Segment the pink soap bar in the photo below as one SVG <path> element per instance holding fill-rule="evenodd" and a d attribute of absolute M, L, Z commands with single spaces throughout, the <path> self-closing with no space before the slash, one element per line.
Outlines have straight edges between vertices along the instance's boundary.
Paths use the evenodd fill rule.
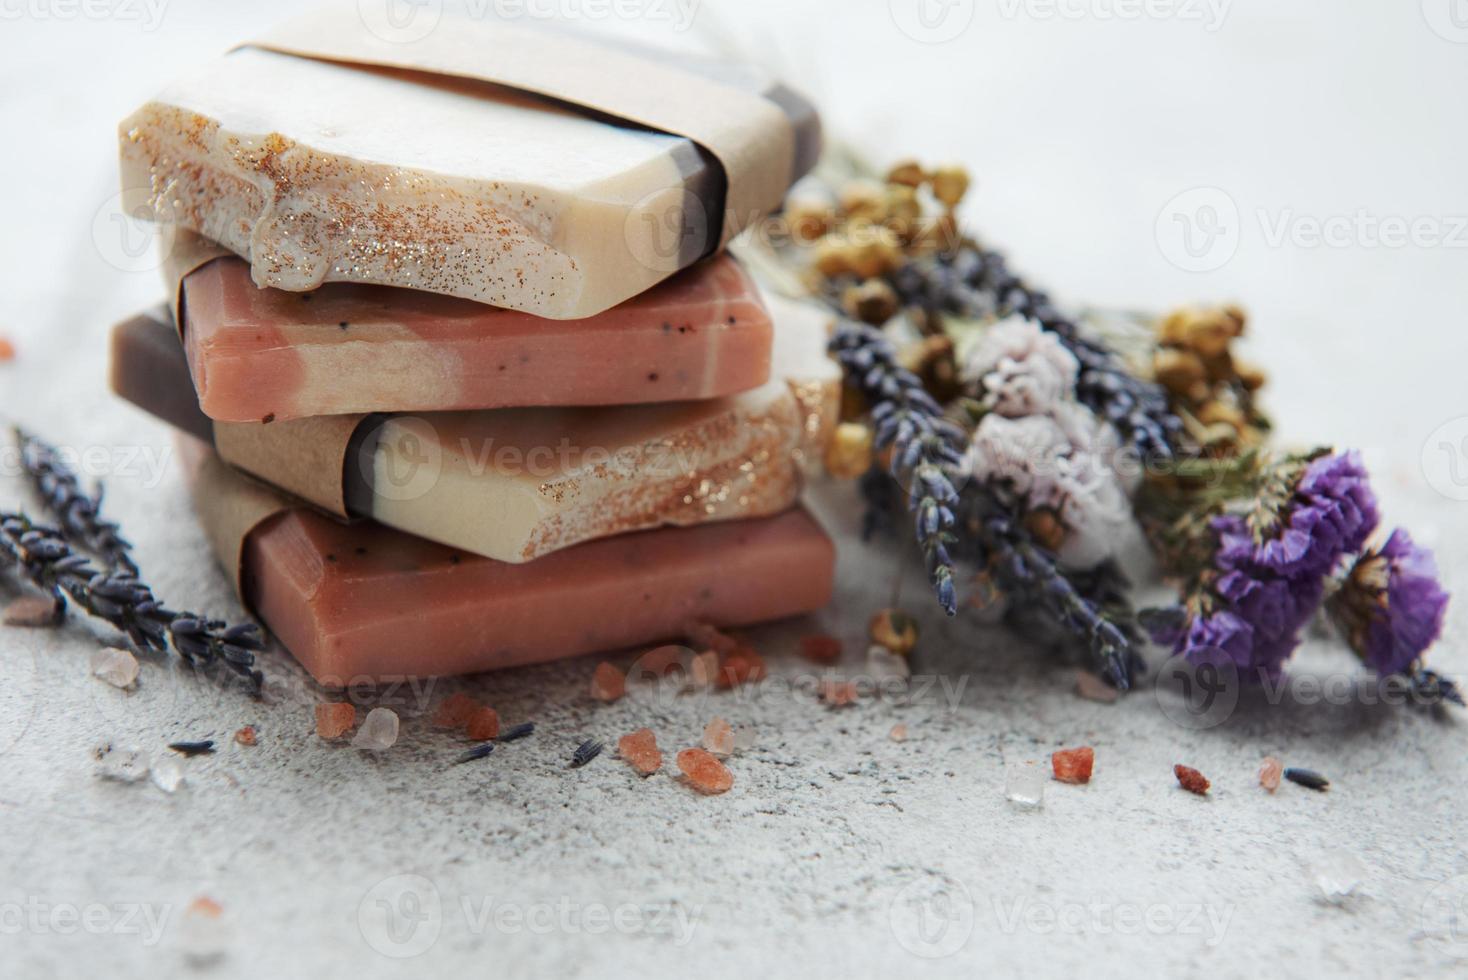
<path fill-rule="evenodd" d="M 190 274 L 184 281 L 182 318 L 189 366 L 204 414 L 219 421 L 257 421 L 377 411 L 412 412 L 509 407 L 610 405 L 714 398 L 759 387 L 771 376 L 772 324 L 754 281 L 735 260 L 723 254 L 599 315 L 579 320 L 551 320 L 443 295 L 382 286 L 338 283 L 303 294 L 256 287 L 246 261 L 221 257 Z"/>
<path fill-rule="evenodd" d="M 242 586 L 245 600 L 311 674 L 324 684 L 347 684 L 355 679 L 464 674 L 679 638 L 691 621 L 735 627 L 821 609 L 832 595 L 835 556 L 832 541 L 802 508 L 769 518 L 636 533 L 584 544 L 525 564 L 509 564 L 470 555 L 370 523 L 344 525 L 299 508 L 271 517 L 248 535 L 244 551 Z"/>

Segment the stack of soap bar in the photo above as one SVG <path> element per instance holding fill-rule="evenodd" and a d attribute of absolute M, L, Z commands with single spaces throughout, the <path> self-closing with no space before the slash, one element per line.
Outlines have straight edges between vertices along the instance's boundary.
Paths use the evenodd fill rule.
<path fill-rule="evenodd" d="M 242 595 L 317 680 L 334 685 L 407 676 L 461 674 L 680 638 L 688 625 L 701 621 L 736 627 L 817 610 L 829 601 L 833 587 L 834 547 L 821 528 L 800 508 L 767 518 L 693 528 L 650 531 L 585 544 L 526 565 L 513 565 L 464 554 L 369 522 L 343 526 L 308 509 L 285 506 L 247 532 L 239 558 Z M 182 438 L 180 449 L 212 536 L 239 496 L 259 493 L 194 440 Z"/>
<path fill-rule="evenodd" d="M 609 310 L 586 319 L 554 321 L 457 298 L 371 285 L 333 284 L 305 294 L 256 288 L 244 260 L 221 256 L 185 276 L 180 313 L 190 369 L 204 414 L 221 421 L 280 421 L 309 416 L 381 411 L 441 411 L 495 407 L 609 405 L 714 398 L 758 387 L 770 378 L 771 321 L 752 279 L 735 260 L 723 254 Z"/>
<path fill-rule="evenodd" d="M 324 681 L 468 672 L 678 637 L 695 621 L 731 627 L 811 611 L 830 598 L 833 546 L 799 506 L 800 489 L 836 424 L 841 374 L 827 354 L 830 314 L 766 294 L 721 246 L 778 201 L 819 152 L 819 122 L 807 101 L 759 74 L 564 31 L 451 12 L 429 36 L 389 44 L 350 3 L 315 10 L 175 82 L 119 127 L 124 207 L 174 226 L 161 240 L 169 304 L 113 331 L 112 387 L 125 398 L 178 428 L 194 473 L 196 504 L 218 555 L 245 600 L 314 675 Z"/>
<path fill-rule="evenodd" d="M 769 515 L 794 505 L 802 484 L 801 463 L 830 430 L 839 407 L 839 371 L 824 354 L 826 317 L 799 306 L 786 310 L 777 327 L 776 378 L 759 388 L 726 398 L 606 409 L 570 408 L 508 409 L 363 418 L 343 473 L 346 500 L 353 513 L 426 538 L 506 562 L 524 562 L 585 541 L 629 531 Z M 155 313 L 120 323 L 113 333 L 112 385 L 119 394 L 185 432 L 212 440 L 219 430 L 199 411 L 175 330 Z M 269 482 L 286 483 L 281 474 L 295 462 L 291 426 L 313 424 L 287 422 L 222 424 L 232 435 L 251 428 L 273 439 L 272 457 L 250 459 L 253 474 Z"/>
<path fill-rule="evenodd" d="M 717 162 L 688 139 L 616 124 L 482 82 L 346 65 L 244 47 L 177 81 L 121 124 L 124 207 L 202 233 L 249 260 L 255 283 L 297 292 L 329 282 L 366 282 L 442 293 L 555 319 L 587 317 L 644 291 L 712 249 L 724 208 L 725 181 Z M 815 117 L 802 106 L 786 125 L 810 128 Z"/>

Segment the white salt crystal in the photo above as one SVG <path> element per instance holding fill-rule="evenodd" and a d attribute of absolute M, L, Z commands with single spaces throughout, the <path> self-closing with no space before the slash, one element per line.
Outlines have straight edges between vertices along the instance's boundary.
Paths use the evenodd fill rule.
<path fill-rule="evenodd" d="M 1320 900 L 1331 905 L 1340 906 L 1357 893 L 1367 874 L 1367 869 L 1360 859 L 1351 851 L 1339 851 L 1328 854 L 1316 863 L 1311 870 L 1311 876 Z"/>
<path fill-rule="evenodd" d="M 378 707 L 370 710 L 352 742 L 353 747 L 366 750 L 379 751 L 391 748 L 397 740 L 399 732 L 399 719 L 395 712 L 390 709 Z"/>
<path fill-rule="evenodd" d="M 122 648 L 110 647 L 93 652 L 90 659 L 90 667 L 93 675 L 115 687 L 122 689 L 130 687 L 137 679 L 139 672 L 139 664 L 131 652 Z"/>
<path fill-rule="evenodd" d="M 117 746 L 108 743 L 98 747 L 94 752 L 98 775 L 104 778 L 125 782 L 136 782 L 146 777 L 150 768 L 150 760 L 148 754 L 135 747 Z"/>
<path fill-rule="evenodd" d="M 171 756 L 163 756 L 152 766 L 150 774 L 153 784 L 164 792 L 171 794 L 175 792 L 183 782 L 184 776 L 184 766 L 180 760 Z"/>
<path fill-rule="evenodd" d="M 1044 768 L 1033 762 L 1014 762 L 1006 765 L 1005 780 L 1005 795 L 1008 800 L 1020 806 L 1032 808 L 1040 807 L 1043 803 L 1046 775 Z"/>
<path fill-rule="evenodd" d="M 907 658 L 893 652 L 878 643 L 868 647 L 867 656 L 867 672 L 879 687 L 884 681 L 907 680 L 910 676 L 910 666 Z"/>

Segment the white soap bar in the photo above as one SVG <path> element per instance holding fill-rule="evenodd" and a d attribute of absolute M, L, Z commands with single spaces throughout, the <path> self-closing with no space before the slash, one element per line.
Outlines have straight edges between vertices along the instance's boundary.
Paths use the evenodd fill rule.
<path fill-rule="evenodd" d="M 486 83 L 338 65 L 244 47 L 176 82 L 120 125 L 124 207 L 202 233 L 249 260 L 257 285 L 305 291 L 329 281 L 371 282 L 443 293 L 556 319 L 591 316 L 643 291 L 700 257 L 708 241 L 676 231 L 717 217 L 723 194 L 723 173 L 707 154 L 687 139 L 599 121 Z"/>
<path fill-rule="evenodd" d="M 795 505 L 801 485 L 803 460 L 819 456 L 839 411 L 840 371 L 825 353 L 830 317 L 814 307 L 767 297 L 774 313 L 776 342 L 771 383 L 753 391 L 708 401 L 599 409 L 514 409 L 385 418 L 373 442 L 363 444 L 362 469 L 371 473 L 350 508 L 401 530 L 503 561 L 523 562 L 583 541 L 629 531 L 769 515 Z"/>

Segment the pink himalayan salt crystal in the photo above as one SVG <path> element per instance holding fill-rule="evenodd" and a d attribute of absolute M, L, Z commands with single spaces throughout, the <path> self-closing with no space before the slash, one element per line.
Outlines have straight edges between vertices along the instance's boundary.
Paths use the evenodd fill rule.
<path fill-rule="evenodd" d="M 710 687 L 717 683 L 719 671 L 719 654 L 711 649 L 695 655 L 690 664 L 689 679 L 691 686 L 701 689 Z"/>
<path fill-rule="evenodd" d="M 1264 759 L 1259 769 L 1258 775 L 1260 786 L 1272 793 L 1276 791 L 1280 783 L 1283 770 L 1282 762 L 1276 758 L 1271 756 Z"/>
<path fill-rule="evenodd" d="M 356 707 L 349 703 L 323 703 L 315 706 L 316 727 L 318 736 L 324 739 L 333 739 L 341 737 L 356 725 Z"/>
<path fill-rule="evenodd" d="M 1054 752 L 1051 758 L 1053 775 L 1057 781 L 1075 784 L 1084 784 L 1090 781 L 1094 764 L 1094 751 L 1090 746 L 1071 749 L 1065 749 Z"/>
<path fill-rule="evenodd" d="M 708 795 L 716 795 L 728 791 L 733 785 L 733 774 L 716 758 L 704 749 L 696 748 L 688 748 L 679 752 L 676 758 L 677 764 L 689 784 L 698 792 Z"/>
<path fill-rule="evenodd" d="M 901 742 L 906 740 L 908 736 L 908 729 L 905 723 L 899 723 L 894 725 L 889 734 L 890 739 L 896 742 Z"/>
<path fill-rule="evenodd" d="M 131 687 L 137 680 L 140 670 L 138 662 L 131 652 L 123 648 L 109 647 L 93 652 L 90 658 L 91 671 L 94 676 L 117 688 L 124 689 Z"/>
<path fill-rule="evenodd" d="M 603 661 L 596 666 L 591 682 L 590 690 L 593 697 L 600 701 L 609 703 L 618 700 L 624 696 L 626 691 L 625 676 L 610 663 Z"/>
<path fill-rule="evenodd" d="M 51 599 L 37 596 L 23 596 L 12 601 L 6 606 L 3 621 L 4 625 L 28 628 L 52 627 L 59 624 L 62 606 Z"/>
<path fill-rule="evenodd" d="M 440 703 L 432 721 L 433 727 L 453 729 L 460 728 L 466 725 L 481 706 L 476 700 L 463 692 L 457 692 Z"/>
<path fill-rule="evenodd" d="M 732 728 L 726 720 L 720 717 L 715 717 L 704 728 L 702 741 L 703 747 L 711 754 L 721 757 L 727 757 L 733 753 L 735 742 L 735 736 Z"/>
<path fill-rule="evenodd" d="M 622 736 L 618 743 L 619 754 L 643 777 L 654 773 L 661 767 L 662 757 L 656 743 L 655 734 L 649 729 L 643 728 Z"/>
<path fill-rule="evenodd" d="M 235 732 L 234 738 L 237 743 L 243 746 L 255 746 L 257 743 L 257 732 L 254 726 L 244 726 Z"/>
<path fill-rule="evenodd" d="M 767 667 L 761 655 L 750 647 L 740 647 L 725 656 L 718 674 L 718 687 L 728 689 L 750 683 L 757 683 L 767 677 Z"/>
<path fill-rule="evenodd" d="M 467 737 L 474 741 L 486 741 L 494 739 L 498 736 L 500 725 L 499 717 L 495 709 L 488 707 L 479 707 L 467 721 L 465 727 Z"/>
<path fill-rule="evenodd" d="M 814 634 L 803 637 L 800 641 L 800 652 L 807 659 L 820 664 L 832 664 L 840 660 L 842 649 L 841 641 L 835 637 L 825 634 Z"/>
<path fill-rule="evenodd" d="M 856 684 L 852 682 L 832 681 L 828 680 L 821 683 L 819 693 L 821 700 L 829 706 L 834 708 L 850 706 L 856 704 L 859 699 L 859 692 Z"/>
<path fill-rule="evenodd" d="M 1119 692 L 1095 675 L 1087 671 L 1079 670 L 1076 673 L 1076 693 L 1082 698 L 1102 703 L 1115 703 L 1119 697 Z"/>
<path fill-rule="evenodd" d="M 692 645 L 702 648 L 710 649 L 717 653 L 726 654 L 731 653 L 739 647 L 737 640 L 708 623 L 696 623 L 684 628 L 686 636 Z"/>

